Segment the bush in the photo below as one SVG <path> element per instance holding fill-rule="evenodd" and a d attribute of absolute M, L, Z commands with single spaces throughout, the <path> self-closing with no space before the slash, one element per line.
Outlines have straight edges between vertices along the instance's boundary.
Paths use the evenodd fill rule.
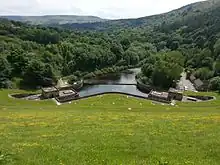
<path fill-rule="evenodd" d="M 1 80 L 0 78 L 0 88 L 4 88 L 11 89 L 13 88 L 13 85 L 11 81 L 9 80 Z"/>
<path fill-rule="evenodd" d="M 206 67 L 202 68 L 200 68 L 195 72 L 195 76 L 198 78 L 200 78 L 202 80 L 207 80 L 213 77 L 214 74 L 215 73 L 208 68 Z"/>
<path fill-rule="evenodd" d="M 68 83 L 71 84 L 72 84 L 78 80 L 78 77 L 74 75 L 72 75 L 68 77 Z"/>
<path fill-rule="evenodd" d="M 77 72 L 74 72 L 74 75 L 77 77 L 81 77 L 83 73 L 79 71 L 75 71 Z M 87 73 L 86 72 L 86 74 L 87 74 Z"/>
<path fill-rule="evenodd" d="M 84 76 L 85 79 L 89 79 L 96 76 L 93 72 L 89 73 Z"/>
<path fill-rule="evenodd" d="M 22 78 L 13 78 L 12 81 L 12 88 L 16 88 L 14 89 L 18 88 L 22 88 L 22 80 L 23 82 Z"/>
<path fill-rule="evenodd" d="M 95 76 L 99 76 L 103 75 L 103 72 L 100 70 L 96 70 L 98 71 L 95 71 L 94 75 L 95 73 Z"/>
<path fill-rule="evenodd" d="M 220 92 L 220 76 L 216 77 L 215 77 L 210 80 L 209 88 L 212 90 L 219 90 Z"/>
<path fill-rule="evenodd" d="M 151 85 L 152 84 L 152 80 L 150 78 L 146 77 L 142 77 L 141 80 L 141 82 L 145 84 L 146 85 Z"/>

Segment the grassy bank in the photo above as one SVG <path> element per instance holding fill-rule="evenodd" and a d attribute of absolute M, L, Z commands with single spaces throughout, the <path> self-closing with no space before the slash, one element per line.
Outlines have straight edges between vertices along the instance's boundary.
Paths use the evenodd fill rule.
<path fill-rule="evenodd" d="M 8 98 L 8 93 L 21 92 L 6 90 L 0 92 L 0 164 L 31 165 L 70 165 L 113 164 L 134 165 L 138 164 L 155 165 L 218 165 L 220 161 L 220 102 L 218 94 L 208 93 L 216 96 L 217 100 L 211 102 L 197 103 L 179 103 L 173 107 L 166 105 L 154 105 L 150 101 L 133 98 L 128 98 L 122 95 L 105 95 L 78 101 L 72 103 L 59 106 L 55 105 L 52 101 L 27 101 Z"/>

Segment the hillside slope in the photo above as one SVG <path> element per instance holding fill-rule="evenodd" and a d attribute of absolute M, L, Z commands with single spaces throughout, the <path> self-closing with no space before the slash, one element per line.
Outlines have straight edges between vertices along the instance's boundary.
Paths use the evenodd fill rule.
<path fill-rule="evenodd" d="M 51 26 L 59 26 L 70 29 L 87 30 L 100 30 L 102 31 L 107 30 L 111 30 L 125 28 L 146 27 L 150 27 L 159 25 L 162 23 L 172 23 L 181 18 L 185 18 L 193 15 L 197 15 L 214 9 L 218 6 L 220 6 L 220 0 L 208 0 L 187 5 L 178 9 L 166 13 L 155 15 L 144 17 L 133 19 L 108 20 L 93 16 L 88 16 L 66 15 L 56 15 L 34 16 L 1 16 L 1 18 L 6 18 L 10 20 L 18 21 L 38 25 L 36 24 Z"/>
<path fill-rule="evenodd" d="M 62 27 L 71 29 L 88 30 L 112 30 L 122 28 L 133 28 L 138 27 L 155 26 L 159 25 L 164 22 L 168 23 L 172 23 L 176 21 L 178 18 L 182 18 L 187 17 L 192 15 L 196 15 L 213 9 L 220 5 L 220 1 L 218 0 L 210 0 L 208 1 L 204 1 L 191 4 L 169 12 L 167 13 L 150 16 L 134 19 L 130 19 L 114 20 L 102 22 L 86 23 L 81 24 L 77 23 L 71 24 L 63 24 Z"/>
<path fill-rule="evenodd" d="M 106 20 L 98 17 L 92 16 L 86 16 L 68 15 L 46 15 L 44 16 L 2 16 L 2 18 L 5 18 L 10 20 L 23 22 L 37 25 L 38 24 L 45 25 L 58 24 L 75 23 L 85 23 L 102 22 Z"/>
<path fill-rule="evenodd" d="M 105 95 L 101 97 L 96 97 L 58 106 L 51 101 L 36 101 L 18 100 L 9 98 L 8 94 L 21 91 L 5 91 L 0 91 L 0 119 L 1 129 L 0 144 L 3 164 L 8 165 L 14 164 L 19 165 L 29 164 L 40 165 L 68 164 L 87 165 L 91 164 L 96 165 L 104 164 L 113 165 L 117 164 L 130 165 L 144 164 L 159 165 L 193 164 L 200 165 L 219 165 L 220 139 L 220 126 L 219 95 L 216 94 L 218 100 L 209 102 L 199 103 L 178 103 L 178 106 L 173 106 L 153 104 L 149 101 L 132 98 L 128 98 L 122 95 Z M 130 106 L 131 110 L 127 110 Z"/>

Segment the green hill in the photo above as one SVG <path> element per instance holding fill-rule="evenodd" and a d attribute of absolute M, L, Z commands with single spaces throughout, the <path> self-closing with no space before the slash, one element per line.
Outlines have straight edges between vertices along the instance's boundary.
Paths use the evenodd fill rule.
<path fill-rule="evenodd" d="M 105 95 L 101 97 L 96 97 L 58 106 L 53 101 L 31 101 L 8 98 L 8 94 L 21 91 L 4 90 L 0 92 L 0 140 L 1 156 L 0 163 L 4 165 L 40 165 L 44 164 L 51 165 L 57 164 L 76 165 L 113 165 L 117 164 L 126 165 L 166 165 L 189 164 L 204 165 L 219 165 L 220 139 L 220 120 L 219 95 L 211 92 L 210 95 L 215 95 L 218 100 L 214 101 L 197 103 L 178 103 L 176 106 L 153 104 L 149 101 L 135 98 L 128 98 L 122 95 Z"/>
<path fill-rule="evenodd" d="M 46 15 L 44 16 L 2 16 L 2 18 L 5 18 L 10 20 L 19 21 L 32 24 L 38 24 L 45 25 L 58 24 L 75 23 L 87 23 L 98 22 L 102 22 L 106 20 L 98 17 L 92 16 L 86 16 L 68 15 Z"/>
<path fill-rule="evenodd" d="M 160 25 L 164 22 L 168 23 L 172 23 L 179 19 L 180 18 L 186 18 L 190 16 L 198 15 L 202 13 L 210 11 L 214 9 L 220 5 L 220 1 L 218 0 L 211 0 L 209 1 L 204 1 L 191 4 L 185 6 L 167 13 L 150 16 L 134 19 L 130 19 L 112 20 L 103 22 L 85 23 L 81 24 L 77 23 L 73 24 L 65 24 L 61 26 L 63 27 L 72 29 L 87 30 L 103 30 L 101 31 L 107 30 L 111 30 L 125 28 L 147 27 L 151 27 Z"/>
<path fill-rule="evenodd" d="M 66 15 L 56 15 L 34 16 L 1 16 L 1 18 L 6 18 L 10 20 L 19 21 L 23 22 L 37 25 L 38 24 L 43 25 L 58 26 L 62 25 L 61 26 L 66 28 L 84 30 L 111 30 L 121 28 L 131 28 L 138 27 L 155 26 L 159 25 L 164 22 L 169 23 L 173 23 L 181 17 L 181 18 L 185 18 L 189 16 L 196 15 L 212 10 L 218 6 L 220 5 L 220 4 L 219 0 L 210 0 L 208 1 L 204 1 L 191 4 L 185 6 L 175 10 L 166 13 L 155 15 L 144 17 L 133 19 L 108 20 L 93 16 L 88 16 Z"/>

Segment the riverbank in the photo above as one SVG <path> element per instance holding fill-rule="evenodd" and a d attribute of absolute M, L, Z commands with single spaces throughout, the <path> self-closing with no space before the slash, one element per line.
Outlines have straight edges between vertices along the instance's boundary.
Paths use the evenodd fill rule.
<path fill-rule="evenodd" d="M 92 71 L 94 72 L 86 73 L 88 72 L 82 73 L 84 72 L 80 73 L 77 72 L 75 76 L 80 78 L 81 80 L 81 78 L 85 79 L 89 79 L 92 78 L 105 76 L 107 74 L 111 74 L 124 73 L 122 72 L 127 73 L 131 73 L 133 72 L 129 71 L 129 69 L 133 69 L 136 67 L 134 66 L 112 66 L 114 67 L 109 67 L 98 70 Z M 72 76 L 67 76 L 66 79 L 69 79 L 67 78 Z"/>

